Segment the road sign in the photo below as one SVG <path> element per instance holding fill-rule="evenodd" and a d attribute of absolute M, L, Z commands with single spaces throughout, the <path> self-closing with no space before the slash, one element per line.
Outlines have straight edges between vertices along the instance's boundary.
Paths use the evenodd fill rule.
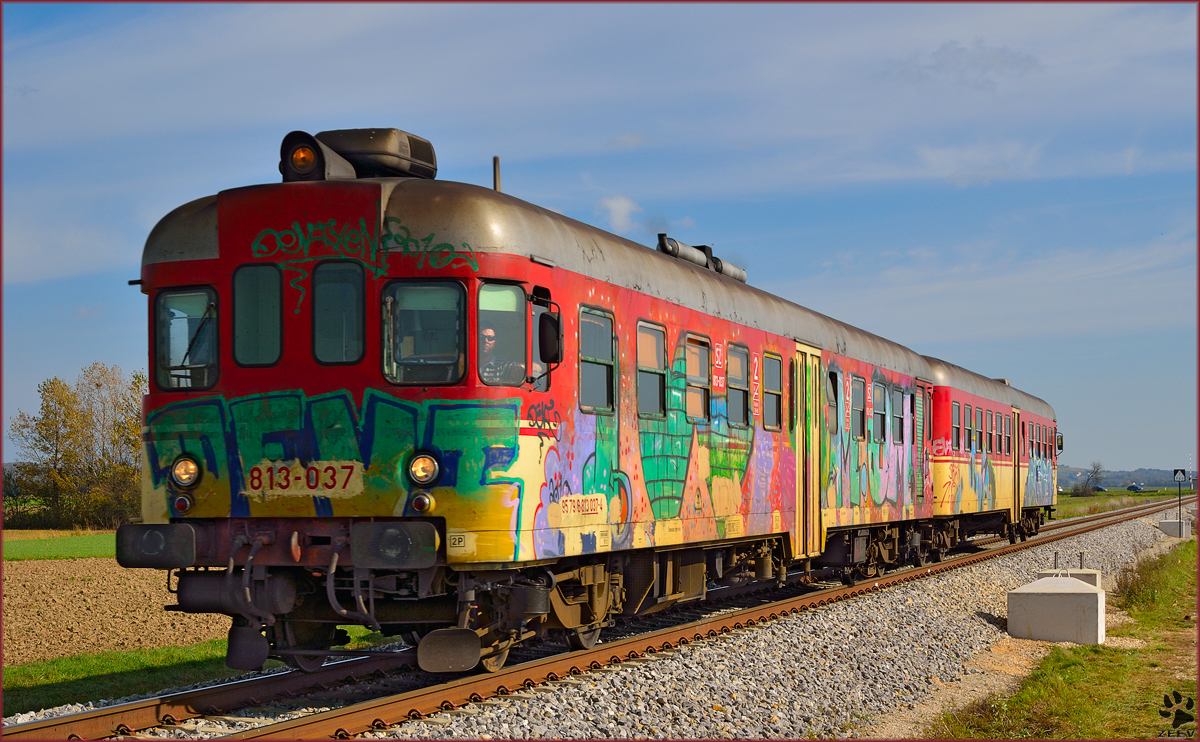
<path fill-rule="evenodd" d="M 1174 481 L 1179 482 L 1183 482 L 1187 480 L 1186 470 L 1182 469 L 1174 469 Z"/>

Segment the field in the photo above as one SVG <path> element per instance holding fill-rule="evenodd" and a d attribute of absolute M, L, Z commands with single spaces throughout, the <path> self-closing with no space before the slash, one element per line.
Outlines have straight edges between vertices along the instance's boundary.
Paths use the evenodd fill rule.
<path fill-rule="evenodd" d="M 19 538 L 9 538 L 7 532 L 3 545 L 3 558 L 5 562 L 16 561 L 89 558 L 100 558 L 115 559 L 115 533 L 110 532 L 65 537 Z M 47 533 L 42 530 L 32 533 Z"/>

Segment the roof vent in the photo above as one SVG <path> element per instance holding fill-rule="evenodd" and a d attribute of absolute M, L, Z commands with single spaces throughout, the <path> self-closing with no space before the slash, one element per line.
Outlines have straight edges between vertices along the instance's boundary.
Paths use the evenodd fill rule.
<path fill-rule="evenodd" d="M 406 176 L 434 179 L 437 171 L 436 158 L 433 146 L 428 140 L 394 128 L 358 129 L 324 131 L 315 135 L 317 139 L 353 165 L 357 178 Z"/>
<path fill-rule="evenodd" d="M 994 378 L 993 380 L 1007 386 L 1011 386 L 1009 379 L 1005 378 Z"/>
<path fill-rule="evenodd" d="M 712 247 L 705 245 L 694 247 L 670 238 L 664 233 L 659 233 L 657 249 L 676 258 L 710 269 L 720 274 L 743 283 L 747 283 L 747 274 L 743 269 L 717 258 L 712 255 Z"/>

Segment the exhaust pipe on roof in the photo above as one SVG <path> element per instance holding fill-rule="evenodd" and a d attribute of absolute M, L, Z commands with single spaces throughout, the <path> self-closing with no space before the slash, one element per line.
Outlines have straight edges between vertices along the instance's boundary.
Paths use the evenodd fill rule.
<path fill-rule="evenodd" d="M 687 261 L 743 283 L 747 283 L 747 275 L 745 270 L 713 256 L 711 247 L 706 245 L 694 247 L 670 238 L 664 233 L 659 233 L 657 249 L 662 252 L 678 259 Z"/>

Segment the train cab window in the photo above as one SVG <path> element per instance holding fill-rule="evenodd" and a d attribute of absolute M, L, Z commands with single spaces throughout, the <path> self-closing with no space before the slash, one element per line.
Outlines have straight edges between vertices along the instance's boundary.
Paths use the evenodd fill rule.
<path fill-rule="evenodd" d="M 851 404 L 852 412 L 851 417 L 852 437 L 859 440 L 865 439 L 866 414 L 865 409 L 865 380 L 857 377 L 852 377 L 852 397 Z"/>
<path fill-rule="evenodd" d="M 904 394 L 898 387 L 892 391 L 892 439 L 894 444 L 903 444 L 905 440 L 904 431 Z"/>
<path fill-rule="evenodd" d="M 552 311 L 549 289 L 543 287 L 535 286 L 530 293 L 530 325 L 532 336 L 531 349 L 532 353 L 529 377 L 535 378 L 531 385 L 535 391 L 544 392 L 549 390 L 551 375 L 541 361 L 540 355 L 541 339 L 541 330 L 540 319 L 541 315 Z"/>
<path fill-rule="evenodd" d="M 638 379 L 637 378 L 638 407 L 639 415 L 657 417 L 665 417 L 666 365 L 666 347 L 665 330 L 659 326 L 639 324 L 638 328 L 637 351 Z"/>
<path fill-rule="evenodd" d="M 1004 440 L 1005 438 L 1004 452 L 1007 457 L 1012 455 L 1012 415 L 1005 415 L 1004 422 Z"/>
<path fill-rule="evenodd" d="M 875 442 L 882 442 L 886 439 L 887 419 L 887 389 L 881 384 L 877 383 L 873 385 L 873 396 L 872 400 L 873 414 L 873 438 Z"/>
<path fill-rule="evenodd" d="M 994 452 L 993 442 L 994 432 L 994 418 L 992 410 L 988 410 L 986 413 L 986 450 L 989 454 Z"/>
<path fill-rule="evenodd" d="M 464 376 L 466 351 L 465 292 L 461 284 L 454 282 L 421 283 L 393 282 L 384 289 L 382 299 L 383 374 L 393 384 L 439 384 L 460 382 Z"/>
<path fill-rule="evenodd" d="M 961 450 L 961 442 L 960 403 L 954 401 L 951 406 L 952 416 L 952 445 L 954 450 Z"/>
<path fill-rule="evenodd" d="M 163 291 L 157 296 L 155 313 L 156 359 L 156 380 L 159 388 L 169 391 L 179 389 L 193 390 L 210 388 L 216 383 L 218 372 L 218 342 L 217 299 L 215 291 L 209 288 L 194 288 L 185 290 Z"/>
<path fill-rule="evenodd" d="M 707 340 L 690 336 L 686 338 L 685 351 L 686 381 L 686 414 L 690 419 L 708 419 L 711 378 L 710 361 L 711 355 L 710 346 Z"/>
<path fill-rule="evenodd" d="M 976 435 L 975 450 L 978 454 L 984 452 L 984 435 L 983 416 L 984 412 L 982 408 L 977 407 L 975 411 L 975 419 L 976 423 L 975 432 Z"/>
<path fill-rule="evenodd" d="M 318 265 L 312 275 L 313 296 L 312 302 L 313 350 L 316 361 L 325 364 L 354 364 L 361 360 L 364 352 L 363 321 L 364 310 L 363 269 L 359 264 L 348 261 L 328 261 Z"/>
<path fill-rule="evenodd" d="M 728 420 L 731 425 L 745 426 L 749 424 L 749 376 L 748 372 L 749 358 L 749 352 L 745 347 L 730 345 L 727 352 L 727 408 Z"/>
<path fill-rule="evenodd" d="M 276 264 L 256 264 L 243 266 L 236 270 L 233 277 L 233 352 L 235 362 L 243 366 L 269 366 L 278 362 L 281 354 L 282 322 L 281 300 L 282 290 L 282 273 Z"/>
<path fill-rule="evenodd" d="M 840 417 L 838 412 L 839 404 L 839 390 L 841 389 L 836 371 L 831 371 L 827 374 L 826 381 L 826 427 L 828 432 L 832 434 L 838 434 L 840 427 Z"/>
<path fill-rule="evenodd" d="M 782 359 L 775 356 L 764 354 L 763 359 L 763 414 L 762 424 L 765 429 L 780 430 L 782 417 Z"/>
<path fill-rule="evenodd" d="M 974 420 L 971 405 L 966 405 L 962 411 L 962 420 L 964 420 L 964 436 L 962 436 L 962 450 L 968 451 L 969 454 L 974 448 Z"/>
<path fill-rule="evenodd" d="M 526 365 L 528 349 L 526 295 L 523 287 L 508 284 L 484 283 L 480 288 L 478 295 L 477 328 L 477 371 L 479 379 L 485 384 L 493 386 L 520 386 L 526 381 Z"/>
<path fill-rule="evenodd" d="M 580 315 L 580 382 L 579 401 L 581 409 L 590 412 L 611 413 L 613 409 L 614 354 L 613 349 L 613 318 L 596 310 L 584 308 Z"/>

